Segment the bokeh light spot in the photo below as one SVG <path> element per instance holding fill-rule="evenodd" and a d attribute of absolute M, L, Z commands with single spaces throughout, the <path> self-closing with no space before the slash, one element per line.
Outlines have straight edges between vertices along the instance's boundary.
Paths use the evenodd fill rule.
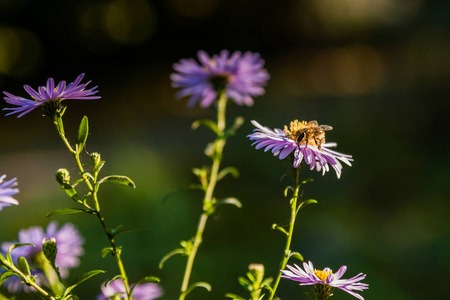
<path fill-rule="evenodd" d="M 110 3 L 104 12 L 104 26 L 105 30 L 112 40 L 124 44 L 139 44 L 145 41 L 155 32 L 156 22 L 156 16 L 147 2 L 140 0 L 117 0 Z"/>
<path fill-rule="evenodd" d="M 37 37 L 30 32 L 21 29 L 17 29 L 6 27 L 0 27 L 0 72 L 7 75 L 15 77 L 21 77 L 26 75 L 33 71 L 37 65 L 41 55 L 41 45 Z"/>

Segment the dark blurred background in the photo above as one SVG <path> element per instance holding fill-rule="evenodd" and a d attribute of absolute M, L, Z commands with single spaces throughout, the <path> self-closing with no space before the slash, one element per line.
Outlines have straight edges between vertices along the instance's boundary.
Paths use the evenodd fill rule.
<path fill-rule="evenodd" d="M 289 181 L 280 177 L 289 169 L 289 164 L 251 147 L 246 135 L 253 129 L 249 121 L 253 119 L 267 126 L 281 128 L 293 119 L 314 120 L 334 127 L 326 139 L 338 143 L 337 151 L 354 155 L 353 167 L 344 167 L 342 178 L 338 180 L 332 171 L 326 175 L 305 171 L 302 176 L 315 178 L 305 188 L 304 197 L 318 199 L 318 204 L 305 208 L 299 215 L 292 247 L 318 268 L 348 266 L 346 279 L 363 271 L 371 288 L 363 293 L 364 299 L 439 299 L 448 293 L 449 245 L 449 139 L 446 132 L 450 106 L 450 1 L 400 0 L 302 0 L 266 1 L 174 0 L 160 1 L 138 0 L 68 0 L 62 1 L 0 0 L 0 90 L 26 97 L 22 84 L 44 85 L 48 77 L 70 82 L 81 72 L 99 88 L 102 99 L 94 101 L 69 101 L 65 119 L 67 136 L 74 142 L 78 124 L 84 114 L 90 118 L 90 131 L 87 152 L 99 151 L 107 162 L 102 173 L 130 175 L 138 187 L 134 190 L 121 186 L 105 185 L 100 195 L 106 220 L 112 226 L 121 224 L 151 229 L 118 236 L 118 243 L 124 246 L 123 258 L 132 283 L 147 275 L 160 276 L 165 293 L 164 299 L 177 299 L 186 259 L 177 256 L 166 262 L 164 269 L 158 270 L 158 262 L 164 255 L 194 234 L 201 208 L 201 192 L 189 191 L 163 201 L 164 197 L 178 187 L 197 181 L 190 169 L 210 163 L 202 150 L 215 137 L 206 129 L 190 130 L 190 124 L 198 118 L 216 118 L 213 110 L 187 109 L 185 100 L 175 101 L 169 78 L 173 63 L 182 58 L 195 57 L 200 48 L 213 55 L 223 49 L 260 52 L 271 76 L 264 96 L 257 98 L 252 108 L 229 105 L 228 121 L 242 115 L 247 122 L 227 144 L 223 166 L 236 166 L 241 172 L 240 179 L 225 178 L 216 189 L 217 197 L 234 196 L 242 200 L 243 208 L 222 207 L 208 224 L 191 281 L 209 281 L 213 291 L 195 290 L 188 299 L 224 299 L 225 291 L 247 296 L 236 279 L 246 273 L 249 263 L 264 263 L 268 277 L 276 274 L 284 243 L 283 234 L 270 229 L 273 223 L 286 224 L 289 217 L 289 203 L 282 193 Z M 75 164 L 59 139 L 50 121 L 37 110 L 21 118 L 1 117 L 0 174 L 18 178 L 20 206 L 3 209 L 0 220 L 0 241 L 15 240 L 19 230 L 33 225 L 47 226 L 46 213 L 58 208 L 75 206 L 53 180 L 56 169 L 64 167 L 76 174 Z M 109 273 L 92 278 L 76 291 L 82 299 L 95 299 L 103 282 L 118 273 L 112 257 L 100 258 L 100 250 L 108 245 L 96 220 L 89 215 L 53 216 L 59 223 L 74 222 L 86 239 L 82 267 L 71 271 L 71 278 L 92 269 L 105 269 Z M 284 279 L 277 294 L 283 299 L 306 299 L 304 292 L 310 289 Z M 352 299 L 350 295 L 335 289 L 335 299 Z M 36 299 L 22 294 L 17 299 Z"/>

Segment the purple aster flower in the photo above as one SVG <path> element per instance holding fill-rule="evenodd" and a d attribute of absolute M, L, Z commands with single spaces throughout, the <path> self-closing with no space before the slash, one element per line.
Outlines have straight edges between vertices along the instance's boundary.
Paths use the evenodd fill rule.
<path fill-rule="evenodd" d="M 4 206 L 5 207 L 12 205 L 17 205 L 20 203 L 19 202 L 11 196 L 15 195 L 20 191 L 16 188 L 14 188 L 17 184 L 17 179 L 15 178 L 9 180 L 4 182 L 2 181 L 5 179 L 6 175 L 2 175 L 1 177 L 0 175 L 0 212 Z"/>
<path fill-rule="evenodd" d="M 56 102 L 57 106 L 59 106 L 61 101 L 67 99 L 89 100 L 102 98 L 99 96 L 92 96 L 99 91 L 95 90 L 97 86 L 87 89 L 86 88 L 91 81 L 84 83 L 80 83 L 85 74 L 80 74 L 74 81 L 66 86 L 66 81 L 60 81 L 55 87 L 55 82 L 53 78 L 48 78 L 46 86 L 40 86 L 36 91 L 28 85 L 24 85 L 24 88 L 33 100 L 28 99 L 13 95 L 7 92 L 2 92 L 7 96 L 3 98 L 9 104 L 15 105 L 18 107 L 8 108 L 2 109 L 12 111 L 5 116 L 13 114 L 19 113 L 18 118 L 28 113 L 41 105 L 51 102 Z"/>
<path fill-rule="evenodd" d="M 15 263 L 18 257 L 23 256 L 27 259 L 33 274 L 37 275 L 38 283 L 43 283 L 45 280 L 39 266 L 39 261 L 43 259 L 42 247 L 42 243 L 45 238 L 55 238 L 57 246 L 57 253 L 55 263 L 56 267 L 58 267 L 62 277 L 67 278 L 69 274 L 68 269 L 76 267 L 80 264 L 79 258 L 84 252 L 83 246 L 84 240 L 73 224 L 68 223 L 62 226 L 58 230 L 58 224 L 55 220 L 48 224 L 46 231 L 40 226 L 35 226 L 20 230 L 18 236 L 18 241 L 14 242 L 6 242 L 2 243 L 2 249 L 5 254 L 13 243 L 30 243 L 35 245 L 35 247 L 29 246 L 23 246 L 12 250 L 11 255 Z M 11 293 L 19 291 L 24 285 L 19 283 L 21 280 L 17 277 L 10 277 L 3 283 Z M 25 286 L 24 291 L 31 291 L 31 289 Z"/>
<path fill-rule="evenodd" d="M 155 283 L 143 283 L 145 284 L 140 284 L 134 288 L 132 295 L 134 300 L 150 300 L 159 298 L 163 295 L 163 291 L 159 285 Z M 110 282 L 106 288 L 104 283 L 101 287 L 102 293 L 97 298 L 97 300 L 114 299 L 126 299 L 126 291 L 124 283 L 121 279 L 117 279 Z M 114 296 L 119 296 L 119 298 L 115 298 Z M 130 286 L 133 288 L 134 284 Z"/>
<path fill-rule="evenodd" d="M 273 130 L 267 127 L 262 126 L 257 121 L 251 121 L 255 128 L 252 134 L 248 135 L 249 139 L 253 141 L 252 146 L 256 144 L 255 149 L 265 148 L 265 152 L 271 150 L 274 155 L 279 157 L 279 159 L 283 159 L 293 152 L 293 167 L 298 168 L 303 160 L 312 170 L 316 169 L 318 171 L 322 170 L 322 174 L 330 170 L 330 165 L 335 171 L 339 179 L 342 171 L 342 165 L 339 161 L 351 166 L 352 156 L 334 151 L 328 148 L 338 145 L 335 143 L 325 143 L 325 132 L 333 128 L 327 125 L 318 125 L 316 121 L 308 122 L 295 120 L 290 125 L 290 129 L 286 125 L 284 130 L 276 129 Z"/>
<path fill-rule="evenodd" d="M 348 293 L 361 300 L 365 299 L 354 291 L 363 291 L 364 289 L 368 289 L 368 284 L 359 282 L 365 279 L 366 275 L 361 273 L 349 279 L 341 279 L 347 269 L 345 265 L 340 267 L 336 273 L 333 273 L 331 269 L 327 268 L 323 270 L 316 270 L 311 262 L 307 263 L 303 261 L 303 266 L 304 270 L 298 266 L 294 264 L 294 266 L 287 265 L 288 270 L 280 270 L 284 274 L 280 277 L 300 282 L 300 285 L 315 285 L 315 289 L 316 295 L 318 292 L 322 293 L 322 298 L 325 299 L 331 295 L 331 287 L 336 287 Z"/>
<path fill-rule="evenodd" d="M 245 52 L 244 54 L 237 51 L 230 55 L 227 50 L 222 50 L 220 55 L 214 55 L 210 57 L 203 51 L 198 51 L 198 58 L 201 64 L 199 64 L 193 59 L 183 59 L 178 63 L 174 64 L 174 68 L 178 73 L 171 74 L 172 86 L 181 89 L 177 94 L 177 99 L 186 96 L 191 96 L 187 106 L 193 107 L 199 100 L 201 108 L 206 108 L 218 99 L 218 95 L 221 91 L 225 91 L 227 97 L 233 99 L 236 104 L 249 106 L 253 105 L 253 97 L 264 94 L 264 87 L 267 81 L 270 77 L 267 71 L 263 68 L 264 62 L 258 53 Z"/>

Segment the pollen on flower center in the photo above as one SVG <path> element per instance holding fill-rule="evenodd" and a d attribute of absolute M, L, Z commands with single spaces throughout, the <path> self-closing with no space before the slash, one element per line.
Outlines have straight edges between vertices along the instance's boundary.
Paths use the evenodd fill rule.
<path fill-rule="evenodd" d="M 329 275 L 332 274 L 332 270 L 324 271 L 326 270 L 316 270 L 315 268 L 314 272 L 317 277 L 321 280 L 325 282 Z"/>
<path fill-rule="evenodd" d="M 310 127 L 308 122 L 304 121 L 301 121 L 295 120 L 290 122 L 290 127 L 288 128 L 285 124 L 283 131 L 286 135 L 289 138 L 296 141 L 296 142 L 301 143 L 303 144 L 307 142 L 308 144 L 315 145 L 316 143 L 314 139 L 312 134 L 310 134 Z"/>
<path fill-rule="evenodd" d="M 208 80 L 212 85 L 214 89 L 214 90 L 219 91 L 224 90 L 229 82 L 231 81 L 232 77 L 232 75 L 223 73 L 225 74 L 215 74 L 208 78 Z"/>

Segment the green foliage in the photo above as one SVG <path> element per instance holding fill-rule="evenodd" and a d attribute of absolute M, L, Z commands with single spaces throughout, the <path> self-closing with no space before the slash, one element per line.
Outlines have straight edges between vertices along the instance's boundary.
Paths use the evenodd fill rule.
<path fill-rule="evenodd" d="M 120 184 L 129 186 L 133 188 L 137 188 L 136 187 L 134 183 L 129 177 L 120 175 L 111 175 L 103 178 L 97 182 L 98 186 L 102 184 L 103 183 L 108 183 L 106 182 Z"/>
<path fill-rule="evenodd" d="M 105 271 L 101 270 L 93 270 L 83 274 L 76 278 L 76 279 L 73 283 L 73 284 L 68 287 L 67 288 L 64 292 L 62 299 L 64 300 L 69 299 L 72 297 L 70 294 L 72 290 L 78 286 L 78 285 L 92 277 L 102 273 L 105 273 Z"/>
<path fill-rule="evenodd" d="M 88 120 L 87 116 L 84 116 L 81 121 L 79 126 L 77 139 L 76 150 L 79 154 L 81 152 L 84 147 L 87 140 L 88 135 L 89 131 L 89 127 Z"/>
<path fill-rule="evenodd" d="M 209 293 L 212 289 L 212 288 L 210 284 L 206 282 L 198 282 L 191 284 L 187 289 L 186 291 L 181 294 L 185 296 L 187 295 L 195 289 L 200 287 L 206 289 Z"/>
<path fill-rule="evenodd" d="M 90 209 L 76 208 L 64 208 L 62 209 L 58 209 L 51 212 L 47 213 L 46 217 L 48 217 L 56 215 L 62 215 L 73 214 L 82 213 L 95 214 L 95 211 Z"/>

